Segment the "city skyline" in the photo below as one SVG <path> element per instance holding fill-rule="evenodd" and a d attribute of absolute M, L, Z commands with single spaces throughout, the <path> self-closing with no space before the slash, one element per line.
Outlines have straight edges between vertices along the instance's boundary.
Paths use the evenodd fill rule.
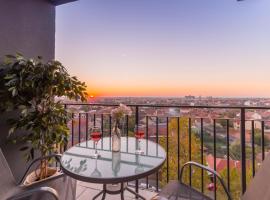
<path fill-rule="evenodd" d="M 270 61 L 268 57 L 270 50 L 270 15 L 269 11 L 270 2 L 266 0 L 241 2 L 224 0 L 220 1 L 208 0 L 204 1 L 188 0 L 170 0 L 128 1 L 118 0 L 114 1 L 98 0 L 89 1 L 84 0 L 57 8 L 56 27 L 56 56 L 68 69 L 71 73 L 77 76 L 88 85 L 89 94 L 96 96 L 183 96 L 187 95 L 233 97 L 270 97 L 269 87 Z"/>

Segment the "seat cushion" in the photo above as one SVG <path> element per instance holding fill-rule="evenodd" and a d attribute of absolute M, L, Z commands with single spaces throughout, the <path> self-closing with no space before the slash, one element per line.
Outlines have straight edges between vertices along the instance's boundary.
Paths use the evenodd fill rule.
<path fill-rule="evenodd" d="M 199 192 L 192 188 L 191 187 L 179 182 L 180 181 L 174 180 L 176 181 L 171 181 L 163 188 L 161 193 L 156 197 L 153 199 L 160 200 L 211 200 L 211 198 Z"/>

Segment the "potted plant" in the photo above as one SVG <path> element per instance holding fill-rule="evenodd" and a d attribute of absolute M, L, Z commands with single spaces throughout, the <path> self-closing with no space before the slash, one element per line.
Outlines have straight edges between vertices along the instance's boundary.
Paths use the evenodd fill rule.
<path fill-rule="evenodd" d="M 44 63 L 41 57 L 34 59 L 26 59 L 20 54 L 9 55 L 4 63 L 0 67 L 0 112 L 17 110 L 18 116 L 9 120 L 11 127 L 9 131 L 9 136 L 16 142 L 21 141 L 28 145 L 21 149 L 26 152 L 26 160 L 34 159 L 34 152 L 36 152 L 43 158 L 53 153 L 57 153 L 58 149 L 68 143 L 69 130 L 66 123 L 69 117 L 61 101 L 56 98 L 60 97 L 64 97 L 75 100 L 86 101 L 86 84 L 81 82 L 75 77 L 70 76 L 64 66 L 59 62 L 54 60 Z M 56 173 L 56 169 L 50 168 L 48 159 L 41 159 L 38 167 L 27 179 L 27 185 L 29 181 L 41 181 Z M 26 134 L 21 135 L 15 134 L 17 130 L 25 130 Z"/>

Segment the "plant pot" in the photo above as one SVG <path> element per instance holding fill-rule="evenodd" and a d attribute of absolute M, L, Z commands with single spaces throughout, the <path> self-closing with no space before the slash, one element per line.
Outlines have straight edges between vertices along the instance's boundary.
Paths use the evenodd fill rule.
<path fill-rule="evenodd" d="M 45 186 L 50 187 L 56 190 L 59 196 L 59 200 L 75 200 L 76 198 L 76 188 L 77 184 L 76 180 L 69 177 L 60 172 L 59 172 L 58 168 L 49 167 L 48 170 L 51 175 L 52 173 L 52 176 L 48 177 L 48 178 L 36 181 L 32 181 L 37 179 L 36 174 L 35 172 L 31 172 L 26 178 L 22 187 L 23 190 L 33 189 L 37 187 L 40 187 Z M 43 193 L 35 195 L 31 200 L 46 200 L 50 199 L 50 196 L 46 195 Z"/>
<path fill-rule="evenodd" d="M 28 175 L 27 176 L 23 184 L 24 186 L 28 186 L 41 182 L 45 180 L 54 178 L 56 176 L 61 174 L 57 168 L 52 167 L 48 167 L 48 177 L 44 179 L 41 179 L 41 180 L 36 176 L 40 173 L 40 169 L 38 169 L 32 172 Z"/>

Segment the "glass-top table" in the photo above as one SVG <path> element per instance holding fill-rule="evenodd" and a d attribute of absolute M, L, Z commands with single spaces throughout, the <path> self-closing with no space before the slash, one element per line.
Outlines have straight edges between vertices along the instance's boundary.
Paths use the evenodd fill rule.
<path fill-rule="evenodd" d="M 125 189 L 131 192 L 127 187 L 123 186 L 125 182 L 132 181 L 145 177 L 158 171 L 166 160 L 166 151 L 158 144 L 149 140 L 141 139 L 140 146 L 144 153 L 143 155 L 139 155 L 135 154 L 136 148 L 139 142 L 133 137 L 121 137 L 121 152 L 112 152 L 111 147 L 111 137 L 106 137 L 99 141 L 97 147 L 100 158 L 93 158 L 95 151 L 93 141 L 88 141 L 77 144 L 66 151 L 61 158 L 61 163 L 63 172 L 75 179 L 82 181 L 94 183 L 102 183 L 104 187 L 102 193 L 105 199 L 105 193 L 111 193 L 106 189 L 106 184 L 121 184 L 121 189 L 117 192 L 122 194 Z M 136 193 L 139 197 L 144 198 Z M 133 190 L 131 191 L 135 194 Z"/>

